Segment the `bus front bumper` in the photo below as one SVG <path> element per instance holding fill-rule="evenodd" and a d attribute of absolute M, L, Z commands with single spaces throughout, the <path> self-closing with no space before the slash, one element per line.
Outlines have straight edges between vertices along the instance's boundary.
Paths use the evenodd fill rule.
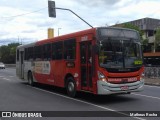
<path fill-rule="evenodd" d="M 144 79 L 140 79 L 142 80 L 133 83 L 117 84 L 107 83 L 109 82 L 98 80 L 97 82 L 97 86 L 98 94 L 101 95 L 107 95 L 111 94 L 124 93 L 134 92 L 138 92 L 143 90 L 144 83 Z"/>

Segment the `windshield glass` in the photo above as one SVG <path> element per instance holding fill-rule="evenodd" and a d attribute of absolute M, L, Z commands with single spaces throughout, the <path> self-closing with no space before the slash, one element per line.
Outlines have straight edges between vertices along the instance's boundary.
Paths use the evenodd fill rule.
<path fill-rule="evenodd" d="M 137 67 L 142 65 L 142 56 L 140 43 L 139 43 L 132 39 L 121 39 L 111 38 L 107 38 L 102 40 L 101 40 L 99 44 L 100 48 L 99 55 L 99 62 L 101 67 L 108 68 L 130 68 Z"/>

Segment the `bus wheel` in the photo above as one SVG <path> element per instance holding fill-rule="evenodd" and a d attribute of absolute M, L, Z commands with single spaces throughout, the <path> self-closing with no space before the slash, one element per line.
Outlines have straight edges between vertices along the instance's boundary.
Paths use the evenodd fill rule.
<path fill-rule="evenodd" d="M 76 93 L 76 85 L 74 79 L 72 77 L 68 77 L 70 78 L 67 78 L 67 85 L 66 83 L 67 94 L 71 97 L 75 97 Z"/>
<path fill-rule="evenodd" d="M 29 72 L 28 75 L 28 84 L 32 86 L 34 86 L 33 77 L 31 72 Z"/>

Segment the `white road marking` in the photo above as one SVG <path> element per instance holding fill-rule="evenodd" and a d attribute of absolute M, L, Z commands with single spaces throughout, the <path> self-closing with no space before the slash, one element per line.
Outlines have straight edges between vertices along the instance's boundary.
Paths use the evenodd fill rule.
<path fill-rule="evenodd" d="M 123 115 L 130 117 L 132 116 L 129 116 L 129 115 L 122 112 L 119 112 L 113 109 L 112 109 L 98 105 L 84 101 L 73 98 L 59 94 L 55 93 L 49 91 L 34 87 L 30 86 L 31 87 L 38 90 L 49 93 L 55 95 L 69 99 L 83 103 L 93 106 L 106 110 L 110 111 Z M 133 118 L 141 120 L 146 120 L 146 119 L 138 117 L 131 117 Z M 29 86 L 29 85 L 28 84 L 28 86 Z"/>
<path fill-rule="evenodd" d="M 149 87 L 160 88 L 160 86 L 149 85 L 145 85 L 143 86 Z"/>
<path fill-rule="evenodd" d="M 1 78 L 8 81 L 12 81 L 10 79 L 6 78 Z"/>
<path fill-rule="evenodd" d="M 8 76 L 11 77 L 16 77 L 14 76 Z"/>
<path fill-rule="evenodd" d="M 134 95 L 141 96 L 151 98 L 160 100 L 160 98 L 158 97 L 151 96 L 140 94 L 132 93 L 130 93 Z"/>

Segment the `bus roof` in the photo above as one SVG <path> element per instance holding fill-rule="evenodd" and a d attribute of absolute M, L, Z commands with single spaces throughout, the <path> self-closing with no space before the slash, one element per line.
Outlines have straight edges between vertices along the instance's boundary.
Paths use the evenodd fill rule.
<path fill-rule="evenodd" d="M 32 46 L 34 46 L 36 42 L 32 42 L 34 43 L 30 43 L 25 45 L 20 45 L 16 48 L 18 49 L 25 48 Z"/>
<path fill-rule="evenodd" d="M 41 40 L 36 42 L 38 45 L 43 44 L 49 42 L 51 42 L 56 41 L 61 39 L 62 40 L 76 37 L 84 34 L 85 36 L 85 34 L 94 33 L 96 30 L 96 28 L 93 28 L 85 30 L 72 33 L 64 35 L 58 36 L 53 38 Z"/>
<path fill-rule="evenodd" d="M 24 45 L 21 45 L 16 48 L 23 48 L 33 46 L 36 44 L 37 45 L 41 45 L 47 43 L 49 43 L 55 41 L 67 39 L 72 38 L 83 35 L 91 33 L 96 33 L 96 30 L 100 28 L 105 28 L 120 29 L 125 29 L 129 30 L 136 31 L 136 30 L 126 28 L 116 27 L 95 27 L 97 28 L 93 28 L 89 29 L 76 32 L 64 35 L 59 36 L 52 38 L 40 40 L 36 42 Z"/>

